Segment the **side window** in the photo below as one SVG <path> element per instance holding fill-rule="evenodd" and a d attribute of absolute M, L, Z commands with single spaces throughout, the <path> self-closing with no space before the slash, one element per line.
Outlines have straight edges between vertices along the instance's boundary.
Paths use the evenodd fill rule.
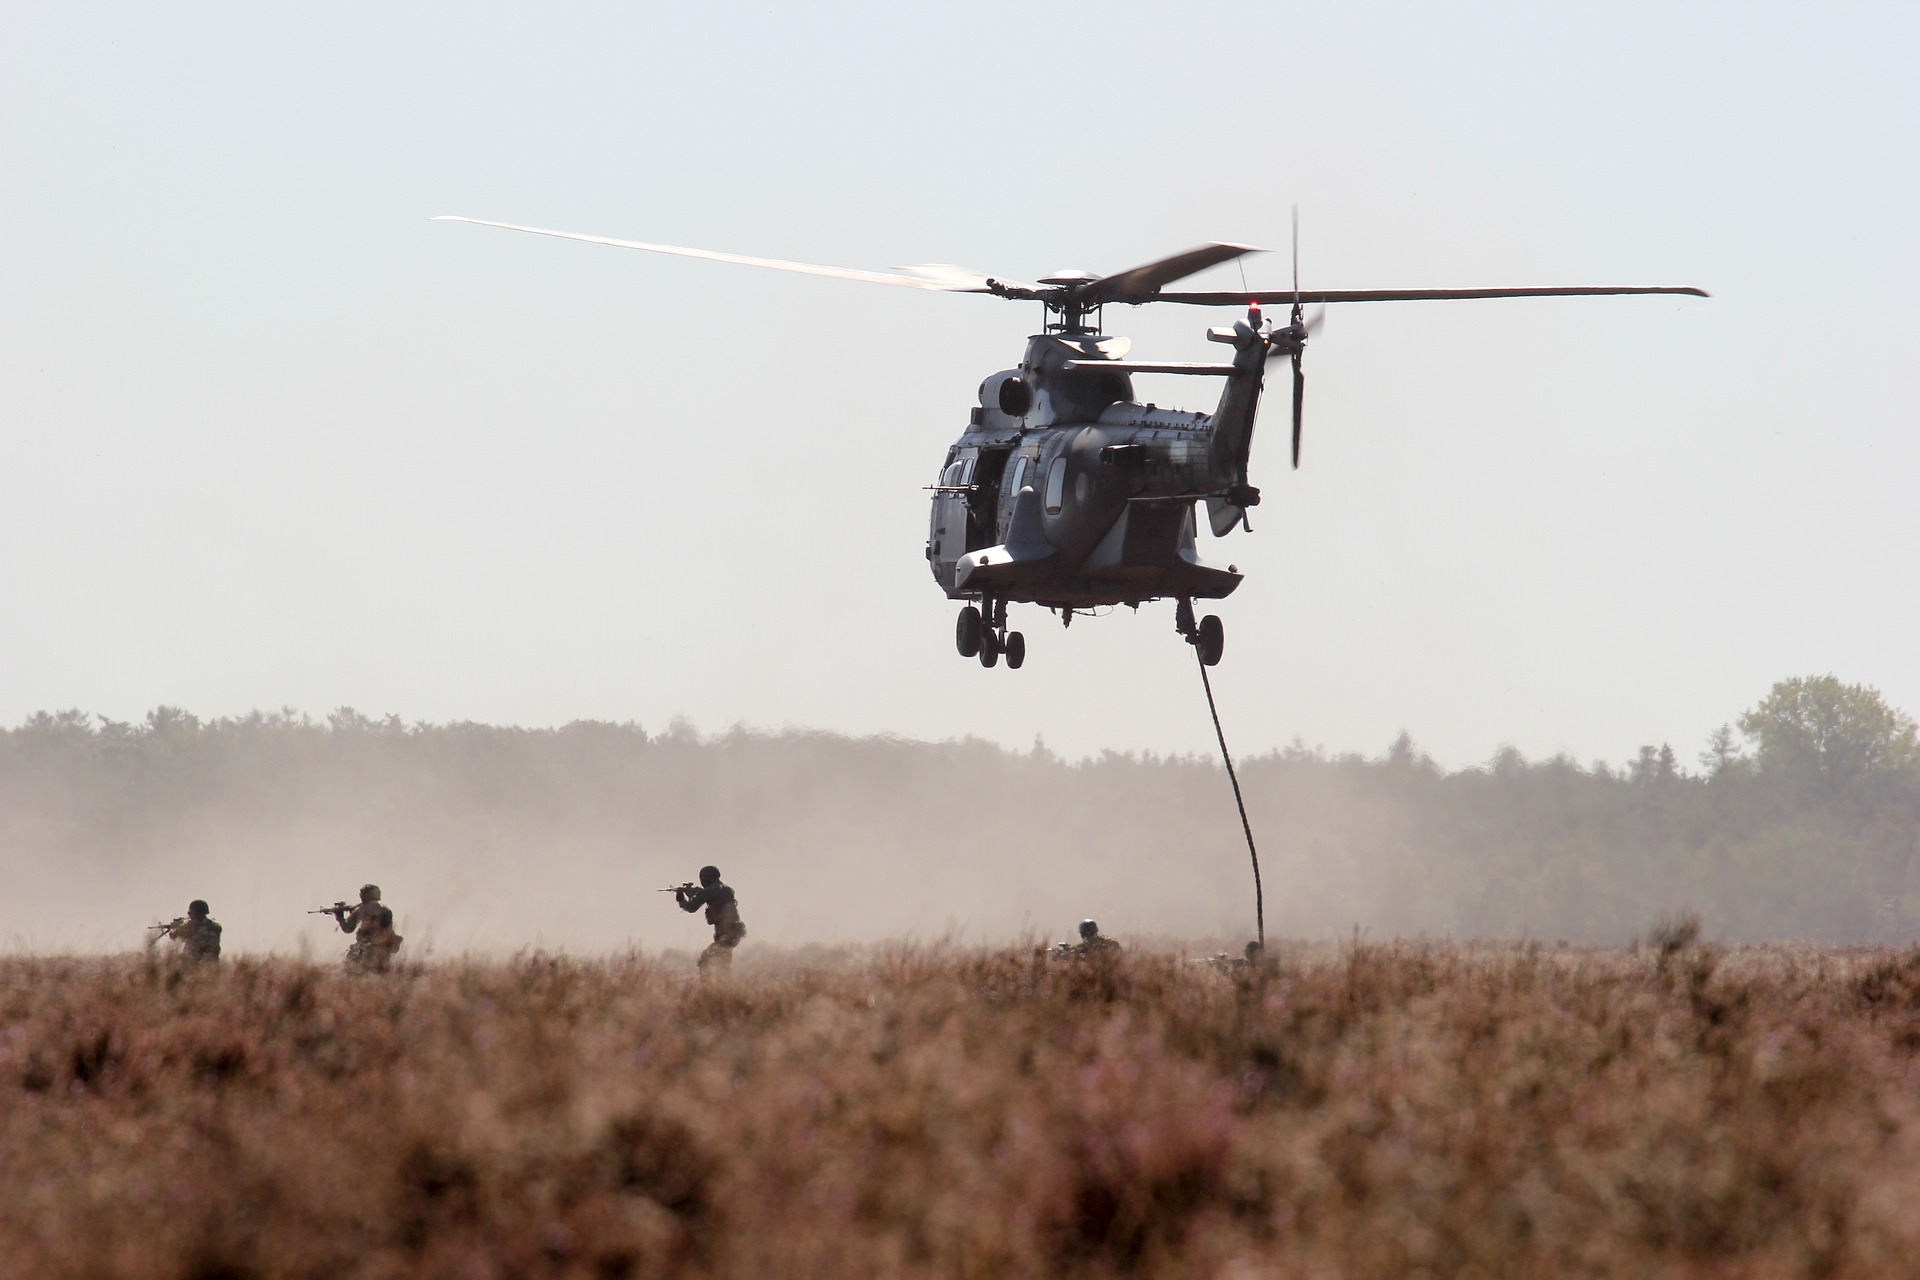
<path fill-rule="evenodd" d="M 960 482 L 961 464 L 957 461 L 947 465 L 939 483 L 947 487 L 957 486 Z"/>
<path fill-rule="evenodd" d="M 1007 493 L 1016 498 L 1024 485 L 1026 474 L 1029 468 L 1029 458 L 1022 456 L 1016 460 L 1011 479 L 1007 487 Z"/>
<path fill-rule="evenodd" d="M 1063 455 L 1055 459 L 1049 468 L 1044 498 L 1045 511 L 1049 514 L 1058 514 L 1062 505 L 1065 471 L 1065 459 Z"/>

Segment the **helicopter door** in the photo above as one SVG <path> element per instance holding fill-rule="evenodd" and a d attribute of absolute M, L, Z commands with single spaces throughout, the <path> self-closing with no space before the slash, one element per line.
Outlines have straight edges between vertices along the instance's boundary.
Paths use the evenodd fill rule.
<path fill-rule="evenodd" d="M 951 581 L 953 567 L 966 549 L 968 518 L 967 496 L 959 490 L 970 482 L 975 460 L 971 458 L 957 458 L 948 464 L 941 474 L 932 505 L 929 558 L 933 565 L 936 579 L 944 584 Z"/>
<path fill-rule="evenodd" d="M 998 541 L 999 505 L 1001 482 L 1012 448 L 981 449 L 972 475 L 971 490 L 968 494 L 968 517 L 965 550 L 974 551 L 995 545 Z"/>

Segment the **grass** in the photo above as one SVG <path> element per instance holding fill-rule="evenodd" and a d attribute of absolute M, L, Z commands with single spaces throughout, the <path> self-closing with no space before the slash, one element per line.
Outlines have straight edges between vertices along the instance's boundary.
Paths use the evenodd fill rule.
<path fill-rule="evenodd" d="M 197 972 L 139 957 L 0 960 L 0 1272 L 38 1276 L 242 1277 L 531 1276 L 947 1277 L 1886 1276 L 1920 1270 L 1920 950 L 1713 949 L 1676 935 L 1640 952 L 1402 943 L 1281 951 L 1274 972 L 1223 974 L 1168 954 L 1130 953 L 1116 966 L 1051 963 L 1025 952 L 900 945 L 859 952 L 743 956 L 731 983 L 698 985 L 681 959 L 524 956 L 509 963 L 442 963 L 360 980 L 299 961 L 242 959 Z"/>

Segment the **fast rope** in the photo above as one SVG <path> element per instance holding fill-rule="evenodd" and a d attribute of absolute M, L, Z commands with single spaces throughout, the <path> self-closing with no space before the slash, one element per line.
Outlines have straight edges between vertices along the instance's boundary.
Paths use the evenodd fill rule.
<path fill-rule="evenodd" d="M 1264 913 L 1262 884 L 1258 855 L 1233 762 L 1228 749 L 1204 660 L 1199 660 L 1199 668 L 1221 752 L 1232 787 L 1251 861 L 1256 894 L 1256 916 L 1257 938 L 1260 949 L 1264 952 Z M 1195 646 L 1196 658 L 1201 659 L 1200 649 Z"/>

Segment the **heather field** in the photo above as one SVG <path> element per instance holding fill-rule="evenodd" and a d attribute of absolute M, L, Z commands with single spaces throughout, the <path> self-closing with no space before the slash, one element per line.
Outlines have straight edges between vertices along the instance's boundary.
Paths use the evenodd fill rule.
<path fill-rule="evenodd" d="M 520 957 L 508 963 L 440 963 L 360 980 L 299 961 L 242 959 L 200 973 L 142 956 L 0 960 L 0 1271 L 32 1276 L 707 1276 L 724 1277 L 973 1276 L 1883 1276 L 1920 1270 L 1920 951 L 1704 947 L 1680 929 L 1635 950 L 1399 944 L 1280 948 L 1271 971 L 1223 973 L 1167 953 L 1134 952 L 1110 966 L 1049 961 L 1026 951 L 903 945 L 835 952 L 746 953 L 730 983 L 691 982 L 684 957 Z"/>

